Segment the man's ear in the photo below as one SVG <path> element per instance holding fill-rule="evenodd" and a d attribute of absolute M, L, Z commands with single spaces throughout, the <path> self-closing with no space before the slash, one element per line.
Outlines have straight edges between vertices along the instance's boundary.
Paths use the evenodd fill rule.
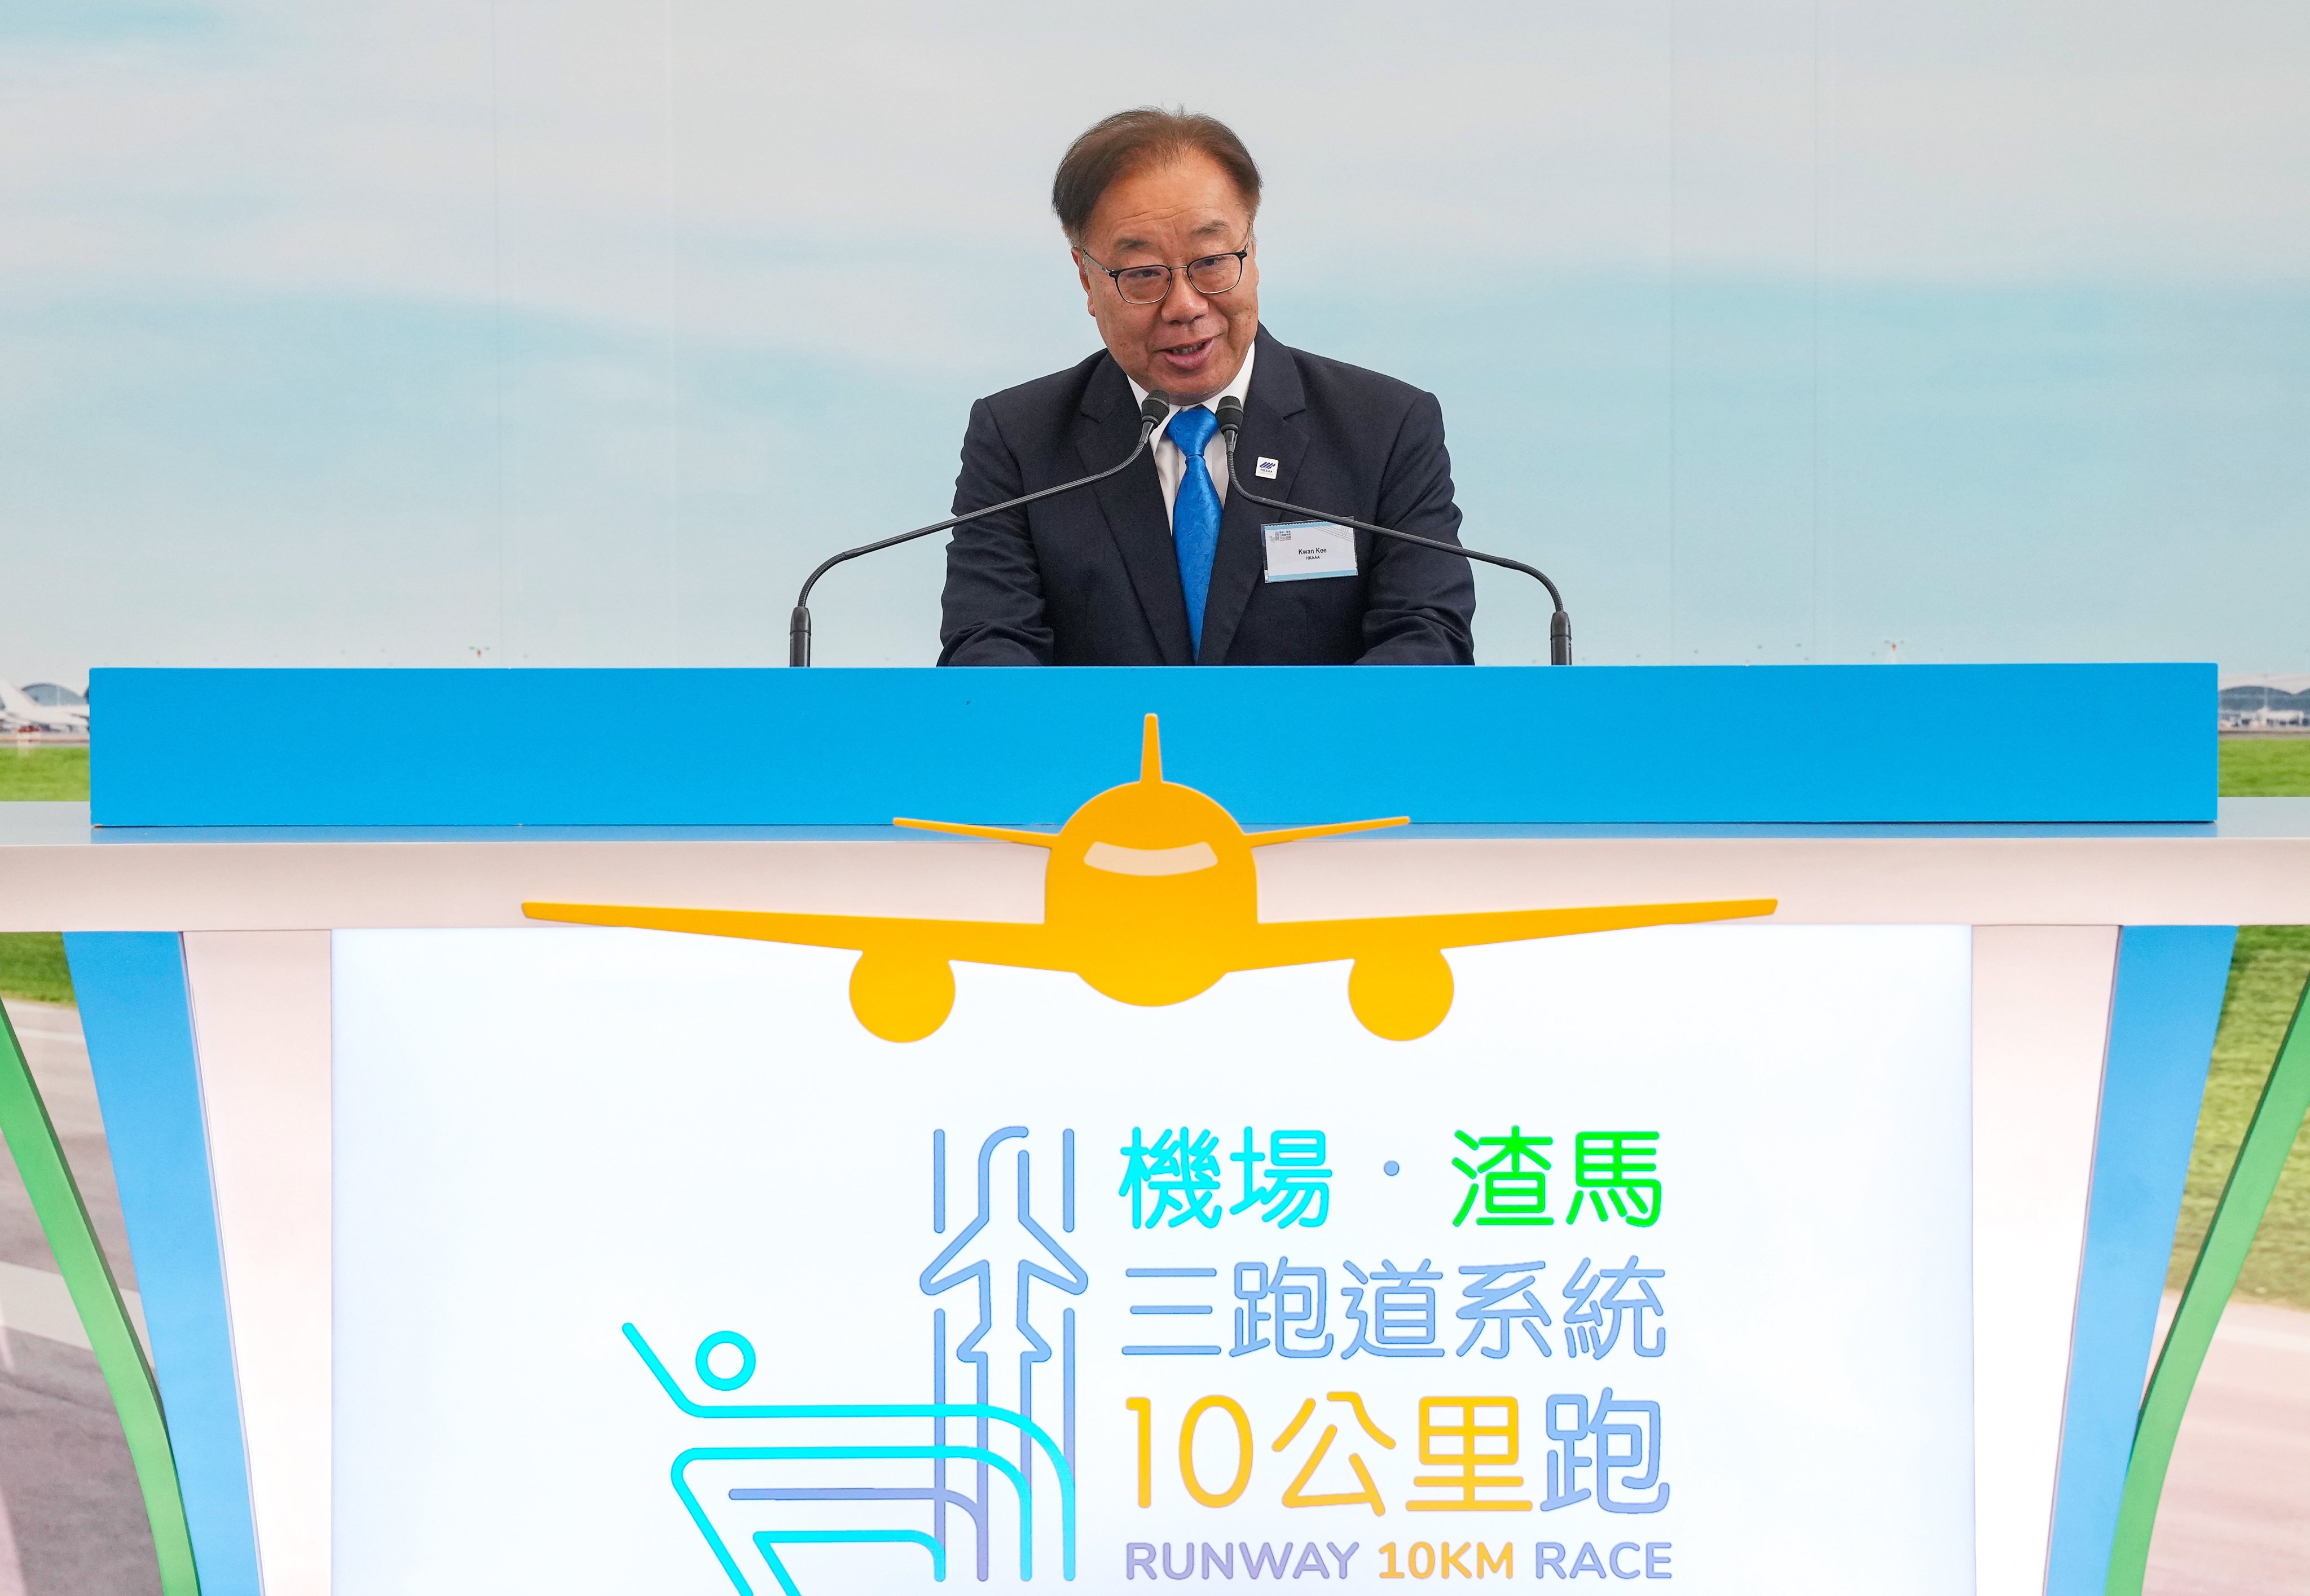
<path fill-rule="evenodd" d="M 1070 250 L 1071 258 L 1077 266 L 1079 278 L 1085 294 L 1087 313 L 1096 318 L 1096 309 L 1089 267 L 1084 262 L 1080 250 L 1071 246 Z"/>

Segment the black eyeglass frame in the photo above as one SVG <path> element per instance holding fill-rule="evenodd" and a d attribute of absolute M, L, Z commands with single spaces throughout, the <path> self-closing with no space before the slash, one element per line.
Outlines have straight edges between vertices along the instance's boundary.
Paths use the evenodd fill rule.
<path fill-rule="evenodd" d="M 1255 245 L 1255 236 L 1241 249 L 1199 256 L 1181 265 L 1155 263 L 1119 268 L 1107 267 L 1079 245 L 1074 251 L 1099 271 L 1109 276 L 1119 299 L 1125 303 L 1142 307 L 1159 305 L 1166 300 L 1177 273 L 1193 272 L 1194 268 L 1206 263 L 1231 257 L 1238 261 L 1238 277 L 1227 289 L 1211 290 L 1194 287 L 1198 294 L 1215 295 L 1231 292 L 1241 284 L 1244 265 Z M 1125 272 L 1159 270 L 1166 273 L 1161 292 L 1153 299 L 1133 299 L 1121 291 L 1120 277 Z M 1195 286 L 1190 275 L 1190 286 Z"/>

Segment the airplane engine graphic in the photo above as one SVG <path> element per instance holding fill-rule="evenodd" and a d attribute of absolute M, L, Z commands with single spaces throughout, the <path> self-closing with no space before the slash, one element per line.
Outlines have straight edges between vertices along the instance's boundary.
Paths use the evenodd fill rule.
<path fill-rule="evenodd" d="M 859 951 L 848 989 L 854 1013 L 870 1033 L 895 1044 L 924 1039 L 942 1026 L 955 1002 L 954 960 L 1073 973 L 1104 995 L 1135 1006 L 1168 1006 L 1195 997 L 1231 972 L 1349 960 L 1349 1005 L 1366 1028 L 1386 1040 L 1411 1041 L 1431 1033 L 1449 1013 L 1455 988 L 1446 950 L 1600 931 L 1764 916 L 1778 906 L 1768 898 L 1303 921 L 1261 921 L 1253 849 L 1407 824 L 1407 816 L 1246 833 L 1224 807 L 1196 789 L 1164 779 L 1157 716 L 1144 719 L 1140 777 L 1087 800 L 1056 833 L 899 817 L 894 825 L 1046 849 L 1045 918 L 1036 924 L 526 902 L 524 914 L 537 920 L 674 931 Z"/>

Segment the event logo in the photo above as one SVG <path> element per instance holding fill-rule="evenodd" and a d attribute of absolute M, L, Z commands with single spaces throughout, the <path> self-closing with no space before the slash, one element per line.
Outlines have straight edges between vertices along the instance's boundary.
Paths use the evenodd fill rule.
<path fill-rule="evenodd" d="M 1663 1472 L 1664 1404 L 1652 1388 L 1669 1349 L 1669 1267 L 1641 1256 L 1663 1210 L 1657 1131 L 1581 1132 L 1557 1258 L 1548 1258 L 1552 1137 L 1524 1130 L 1448 1138 L 1473 1157 L 1448 1160 L 1470 1187 L 1451 1220 L 1453 1257 L 1374 1251 L 1369 1231 L 1333 1237 L 1330 1133 L 1310 1126 L 1243 1132 L 1235 1152 L 1211 1128 L 1139 1126 L 1091 1156 L 1121 1160 L 1104 1245 L 1078 1233 L 1078 1132 L 996 1128 L 952 1171 L 945 1128 L 930 1133 L 929 1246 L 920 1254 L 872 1248 L 872 1271 L 903 1270 L 929 1314 L 930 1387 L 910 1401 L 825 1400 L 845 1391 L 783 1326 L 772 1350 L 725 1328 L 695 1347 L 696 1394 L 634 1322 L 621 1334 L 663 1395 L 697 1427 L 671 1462 L 673 1492 L 738 1596 L 767 1596 L 749 1571 L 766 1570 L 782 1596 L 865 1586 L 866 1570 L 906 1577 L 878 1548 L 916 1548 L 935 1583 L 965 1576 L 1079 1577 L 1081 1358 L 1119 1355 L 1135 1444 L 1092 1476 L 1110 1511 L 1090 1554 L 1124 1581 L 1203 1578 L 1347 1578 L 1359 1554 L 1379 1578 L 1515 1575 L 1515 1514 L 1602 1514 L 1624 1540 L 1532 1541 L 1534 1574 L 1605 1575 L 1668 1577 L 1672 1486 Z M 1079 1328 L 1097 1258 L 1133 1300 Z M 1278 1523 L 1267 1501 L 1248 1496 L 1260 1443 L 1279 1460 L 1262 1482 L 1294 1535 L 1253 1540 Z M 827 1305 L 889 1313 L 905 1295 L 869 1289 L 840 1294 Z M 1193 1541 L 1168 1540 L 1182 1496 L 1197 1505 Z M 1139 1513 L 1116 1540 L 1112 1506 L 1126 1481 Z M 1461 1226 L 1520 1230 L 1496 1241 Z M 1238 1444 L 1198 1450 L 1203 1430 Z M 1129 1214 L 1120 1260 L 1112 1225 Z M 1197 1366 L 1185 1387 L 1168 1371 Z"/>
<path fill-rule="evenodd" d="M 1774 912 L 1775 898 L 1280 922 L 1259 918 L 1254 848 L 1406 824 L 1407 816 L 1246 833 L 1226 809 L 1200 791 L 1163 779 L 1157 716 L 1145 716 L 1140 778 L 1089 799 L 1055 834 L 944 821 L 896 819 L 894 824 L 1047 849 L 1045 919 L 1036 924 L 531 902 L 522 906 L 532 919 L 683 932 L 859 951 L 848 988 L 855 1016 L 873 1035 L 898 1043 L 922 1039 L 942 1026 L 954 1004 L 953 960 L 1074 973 L 1099 993 L 1130 1004 L 1165 1007 L 1201 994 L 1230 972 L 1350 960 L 1349 1003 L 1366 1028 L 1388 1040 L 1412 1040 L 1432 1032 L 1448 1014 L 1455 991 L 1446 950 L 1608 930 L 1753 917 Z"/>
<path fill-rule="evenodd" d="M 781 1547 L 917 1546 L 928 1554 L 934 1581 L 945 1582 L 955 1518 L 969 1524 L 978 1582 L 990 1579 L 999 1496 L 1006 1487 L 1016 1524 L 1018 1579 L 1034 1580 L 1037 1511 L 1056 1511 L 1064 1580 L 1077 1577 L 1077 1314 L 1072 1305 L 1091 1285 L 1089 1271 L 1035 1212 L 1029 1127 L 1011 1124 L 986 1136 L 977 1154 L 975 1213 L 916 1276 L 922 1296 L 934 1301 L 932 1400 L 900 1403 L 700 1401 L 689 1394 L 635 1323 L 621 1326 L 623 1335 L 674 1407 L 691 1418 L 734 1422 L 735 1444 L 690 1446 L 675 1457 L 670 1476 L 677 1496 L 740 1596 L 755 1596 L 736 1548 L 749 1540 L 784 1596 L 802 1596 Z M 698 1380 L 726 1398 L 753 1382 L 760 1364 L 751 1340 L 727 1329 L 704 1338 L 693 1359 Z M 842 1516 L 847 1522 L 732 1531 L 716 1520 L 769 1505 Z M 932 1231 L 942 1237 L 948 1231 L 946 1132 L 937 1132 L 932 1145 Z M 1075 1229 L 1075 1136 L 1062 1133 L 1059 1230 Z M 1056 1359 L 1059 1412 L 1055 1425 L 1035 1418 L 1036 1371 Z M 1035 1320 L 1038 1284 L 1068 1299 L 1056 1324 Z M 890 1420 L 932 1420 L 929 1439 L 899 1439 Z M 810 1432 L 763 1444 L 762 1420 Z M 734 1468 L 750 1482 L 716 1491 L 703 1481 Z M 958 1366 L 970 1385 L 959 1393 L 949 1388 Z M 735 1365 L 717 1371 L 716 1354 L 734 1352 Z M 1017 1141 L 1009 1169 L 997 1155 Z M 790 1383 L 804 1373 L 777 1370 Z"/>

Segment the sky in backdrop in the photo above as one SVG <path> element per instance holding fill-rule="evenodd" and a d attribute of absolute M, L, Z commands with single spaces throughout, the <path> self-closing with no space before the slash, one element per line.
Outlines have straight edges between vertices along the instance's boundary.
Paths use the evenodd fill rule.
<path fill-rule="evenodd" d="M 1562 583 L 1586 662 L 2207 658 L 2239 670 L 2301 670 L 2310 656 L 2310 12 L 2297 0 L 1524 0 L 1524 4 L 799 4 L 752 0 L 398 0 L 391 5 L 0 0 L 0 677 L 81 681 L 91 664 L 753 664 L 781 661 L 795 586 L 823 553 L 943 515 L 969 400 L 1078 360 L 1096 338 L 1046 200 L 1055 157 L 1097 116 L 1151 100 L 1214 112 L 1243 133 L 1270 182 L 1259 225 L 1265 323 L 1283 341 L 1390 372 L 1441 395 L 1469 542 L 1539 563 Z M 927 664 L 934 657 L 941 539 L 832 576 L 816 600 L 821 664 Z M 1523 577 L 1480 575 L 1479 658 L 1544 659 L 1547 606 Z"/>

